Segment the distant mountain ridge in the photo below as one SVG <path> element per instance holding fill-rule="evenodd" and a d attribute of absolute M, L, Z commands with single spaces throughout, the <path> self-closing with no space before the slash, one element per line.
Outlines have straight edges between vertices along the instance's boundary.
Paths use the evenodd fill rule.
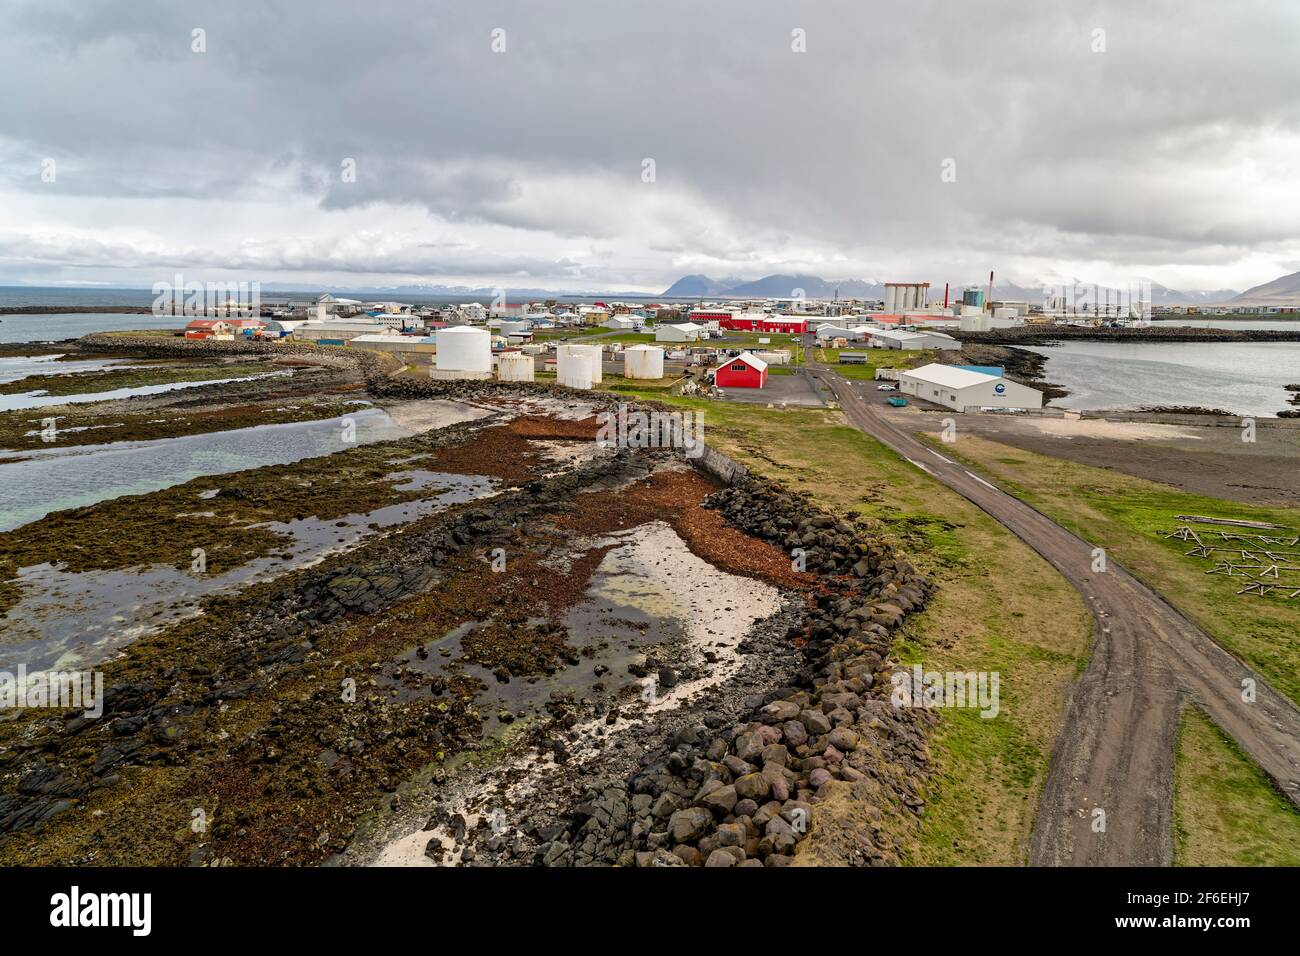
<path fill-rule="evenodd" d="M 693 274 L 680 278 L 662 294 L 666 297 L 741 298 L 792 298 L 801 293 L 809 298 L 828 299 L 833 297 L 878 300 L 884 300 L 885 287 L 882 281 L 854 279 L 828 280 L 817 276 L 777 274 L 746 282 L 734 279 L 715 280 L 705 275 Z M 1240 298 L 1236 290 L 1226 289 L 1188 293 L 1170 289 L 1153 281 L 1150 285 L 1150 300 L 1153 305 L 1178 305 L 1219 304 Z M 1008 281 L 994 283 L 992 295 L 993 300 L 1039 302 L 1045 299 L 1045 290 L 1066 284 L 1064 280 L 1027 286 Z M 963 288 L 986 289 L 986 283 L 973 281 L 963 283 L 949 282 L 949 302 L 959 299 Z M 943 302 L 943 283 L 930 283 L 930 303 Z M 1300 295 L 1300 272 L 1268 285 L 1292 280 L 1296 295 Z M 1073 280 L 1081 290 L 1090 288 L 1091 284 Z M 1258 291 L 1269 287 L 1259 286 Z"/>
<path fill-rule="evenodd" d="M 1300 272 L 1295 272 L 1246 290 L 1231 300 L 1233 305 L 1254 305 L 1267 306 L 1300 305 Z"/>

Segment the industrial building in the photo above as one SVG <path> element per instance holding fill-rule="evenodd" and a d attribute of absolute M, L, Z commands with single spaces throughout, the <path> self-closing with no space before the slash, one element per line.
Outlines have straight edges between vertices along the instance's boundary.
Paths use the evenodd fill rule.
<path fill-rule="evenodd" d="M 714 383 L 719 387 L 761 388 L 766 384 L 767 372 L 767 364 L 750 353 L 746 352 L 726 361 L 714 370 Z"/>
<path fill-rule="evenodd" d="M 929 283 L 906 283 L 886 282 L 885 287 L 884 311 L 888 313 L 910 309 L 923 309 L 927 307 Z"/>
<path fill-rule="evenodd" d="M 765 313 L 755 313 L 732 313 L 718 322 L 721 329 L 732 331 L 741 331 L 786 334 L 804 334 L 809 326 L 806 318 L 778 317 Z"/>
<path fill-rule="evenodd" d="M 385 333 L 389 327 L 376 321 L 368 320 L 313 320 L 301 323 L 293 330 L 293 335 L 296 340 L 310 341 L 322 345 L 343 345 L 346 341 L 361 335 Z"/>
<path fill-rule="evenodd" d="M 969 409 L 1040 409 L 1044 403 L 1041 392 L 1004 378 L 959 367 L 931 363 L 915 370 L 899 370 L 899 392 L 958 411 Z"/>
<path fill-rule="evenodd" d="M 948 351 L 961 349 L 961 343 L 948 334 L 930 329 L 923 329 L 915 331 L 887 329 L 869 331 L 868 335 L 869 343 L 875 347 L 909 350 L 934 349 Z"/>
<path fill-rule="evenodd" d="M 704 331 L 703 327 L 694 323 L 681 323 L 677 324 L 660 324 L 655 327 L 655 341 L 660 342 L 689 342 L 698 341 Z"/>
<path fill-rule="evenodd" d="M 346 343 L 348 347 L 369 349 L 397 354 L 403 353 L 432 355 L 436 353 L 436 340 L 432 337 L 413 336 L 389 333 L 373 333 L 353 337 Z"/>

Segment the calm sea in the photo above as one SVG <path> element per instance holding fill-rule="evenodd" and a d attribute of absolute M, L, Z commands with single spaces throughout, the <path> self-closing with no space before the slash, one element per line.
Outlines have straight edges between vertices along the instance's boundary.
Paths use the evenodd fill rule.
<path fill-rule="evenodd" d="M 1070 396 L 1052 401 L 1052 406 L 1083 409 L 1131 409 L 1151 405 L 1219 408 L 1235 414 L 1267 418 L 1288 407 L 1286 385 L 1300 382 L 1300 342 L 1254 343 L 1138 343 L 1068 342 L 1053 346 L 1028 349 L 1049 358 L 1044 371 L 1045 379 L 1070 390 Z"/>

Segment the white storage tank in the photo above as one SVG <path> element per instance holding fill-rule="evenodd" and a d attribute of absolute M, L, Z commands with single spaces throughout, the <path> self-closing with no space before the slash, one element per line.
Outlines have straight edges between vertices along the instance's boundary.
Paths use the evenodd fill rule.
<path fill-rule="evenodd" d="M 490 333 L 485 329 L 468 326 L 456 326 L 436 331 L 436 368 L 442 371 L 458 371 L 490 374 L 492 367 Z"/>
<path fill-rule="evenodd" d="M 658 347 L 646 345 L 635 345 L 624 350 L 625 376 L 631 379 L 647 379 L 656 380 L 664 377 L 664 350 Z"/>
<path fill-rule="evenodd" d="M 600 346 L 588 345 L 566 344 L 557 346 L 557 374 L 560 378 L 562 385 L 565 372 L 566 364 L 582 357 L 586 359 L 591 384 L 598 384 L 602 382 L 601 371 L 602 351 Z M 586 386 L 573 386 L 576 387 L 591 387 L 590 383 Z"/>
<path fill-rule="evenodd" d="M 502 381 L 523 382 L 534 382 L 535 363 L 533 356 L 519 352 L 506 352 L 499 356 L 497 362 L 498 379 Z"/>
<path fill-rule="evenodd" d="M 576 347 L 582 351 L 565 352 L 565 346 L 560 346 L 557 362 L 557 379 L 559 384 L 573 388 L 582 389 L 591 389 L 593 385 L 591 367 L 592 363 L 590 354 L 585 347 Z"/>

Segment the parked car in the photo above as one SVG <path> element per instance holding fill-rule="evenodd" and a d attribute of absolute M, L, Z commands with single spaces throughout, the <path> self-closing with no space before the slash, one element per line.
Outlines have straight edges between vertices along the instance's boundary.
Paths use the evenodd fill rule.
<path fill-rule="evenodd" d="M 877 391 L 896 391 L 896 386 L 889 384 L 882 384 L 877 386 Z"/>

